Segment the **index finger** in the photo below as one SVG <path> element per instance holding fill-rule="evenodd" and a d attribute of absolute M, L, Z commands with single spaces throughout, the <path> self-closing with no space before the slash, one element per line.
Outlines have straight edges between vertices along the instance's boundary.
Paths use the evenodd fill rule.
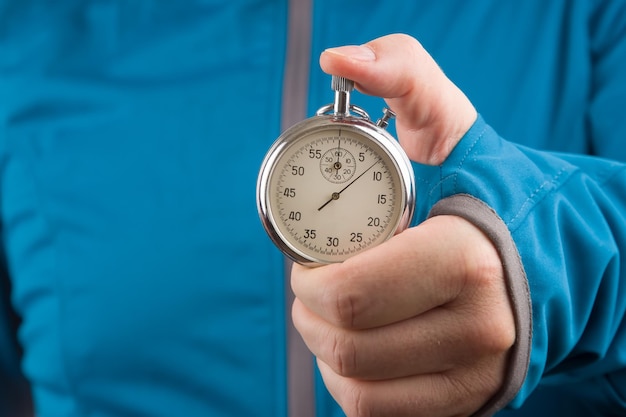
<path fill-rule="evenodd" d="M 462 219 L 451 216 L 439 216 L 430 219 L 418 226 L 402 232 L 383 244 L 368 250 L 341 263 L 311 269 L 295 264 L 292 271 L 291 284 L 296 297 L 309 309 L 327 321 L 337 326 L 354 329 L 373 328 L 407 319 L 454 300 L 463 290 L 468 272 L 468 260 L 476 258 L 471 252 L 472 242 L 464 238 L 471 237 L 470 230 L 473 226 Z"/>

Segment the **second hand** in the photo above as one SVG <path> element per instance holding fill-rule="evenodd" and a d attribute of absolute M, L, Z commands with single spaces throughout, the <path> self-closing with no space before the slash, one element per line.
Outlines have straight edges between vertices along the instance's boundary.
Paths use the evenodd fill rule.
<path fill-rule="evenodd" d="M 318 211 L 320 211 L 332 201 L 335 200 L 339 199 L 341 193 L 344 191 L 360 178 L 377 164 L 380 162 L 376 161 L 358 176 L 349 183 L 342 189 L 338 192 L 336 192 L 332 193 L 331 198 L 318 208 Z"/>

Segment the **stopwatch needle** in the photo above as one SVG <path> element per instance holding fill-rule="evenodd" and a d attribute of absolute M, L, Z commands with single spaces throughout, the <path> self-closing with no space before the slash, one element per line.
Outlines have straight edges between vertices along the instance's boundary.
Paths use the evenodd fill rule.
<path fill-rule="evenodd" d="M 341 143 L 341 139 L 339 137 L 338 142 L 338 144 L 336 153 L 337 155 L 337 159 L 335 163 L 334 162 L 334 167 L 338 176 L 339 173 L 339 169 L 341 168 L 340 158 L 341 146 L 340 148 Z"/>
<path fill-rule="evenodd" d="M 348 188 L 364 175 L 377 164 L 380 161 L 376 161 L 359 175 L 355 178 L 342 189 L 338 192 L 333 192 L 330 199 L 323 204 L 323 205 L 318 208 L 318 211 L 320 211 L 325 207 L 331 202 L 338 199 L 343 191 L 344 191 Z"/>

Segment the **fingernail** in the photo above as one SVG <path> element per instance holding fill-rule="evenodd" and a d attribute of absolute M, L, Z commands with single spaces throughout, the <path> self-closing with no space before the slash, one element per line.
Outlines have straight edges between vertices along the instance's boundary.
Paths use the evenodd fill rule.
<path fill-rule="evenodd" d="M 345 46 L 326 49 L 325 53 L 327 52 L 349 58 L 354 60 L 361 61 L 372 61 L 376 60 L 376 56 L 373 50 L 366 46 L 348 45 L 350 46 Z"/>

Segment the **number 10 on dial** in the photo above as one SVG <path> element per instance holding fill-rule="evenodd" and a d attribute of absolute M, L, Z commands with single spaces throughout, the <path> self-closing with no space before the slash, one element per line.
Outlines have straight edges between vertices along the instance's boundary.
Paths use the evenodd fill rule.
<path fill-rule="evenodd" d="M 333 88 L 335 92 L 335 102 L 320 109 L 316 116 L 298 123 L 283 133 L 270 148 L 260 170 L 257 186 L 257 204 L 262 223 L 274 243 L 290 258 L 305 265 L 325 264 L 342 261 L 373 246 L 380 244 L 409 225 L 415 205 L 414 177 L 410 162 L 397 142 L 384 128 L 392 113 L 388 110 L 378 123 L 373 123 L 362 109 L 349 104 L 349 94 L 353 87 L 352 81 L 333 76 Z"/>

